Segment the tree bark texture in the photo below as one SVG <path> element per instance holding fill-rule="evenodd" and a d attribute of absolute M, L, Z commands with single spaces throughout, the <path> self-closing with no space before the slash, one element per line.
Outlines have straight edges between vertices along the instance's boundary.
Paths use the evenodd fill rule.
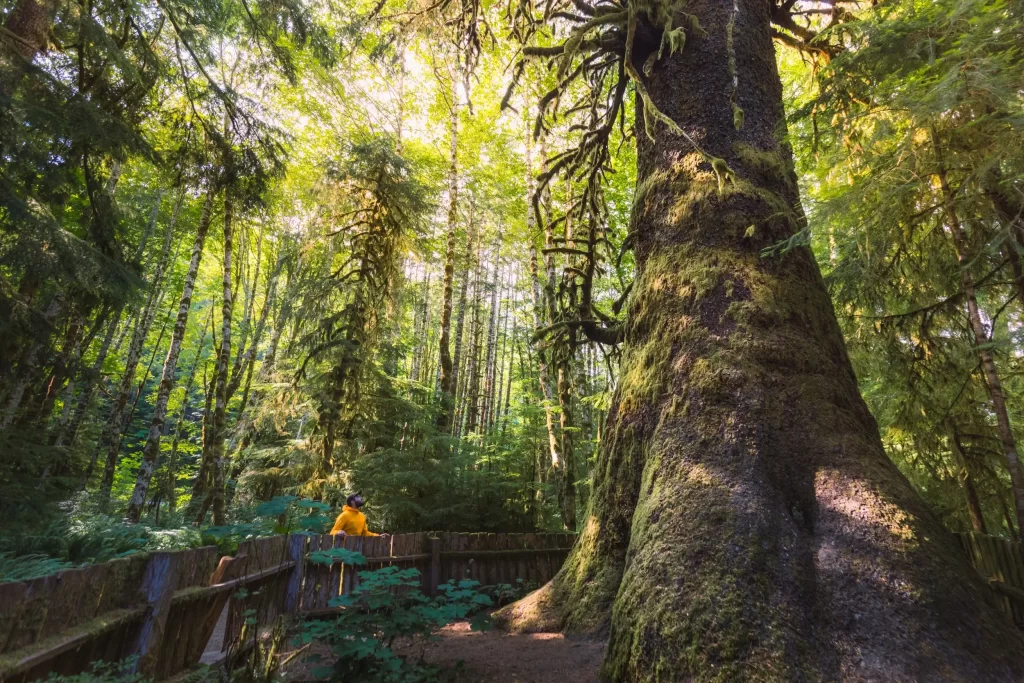
<path fill-rule="evenodd" d="M 7 98 L 12 96 L 20 81 L 37 55 L 45 51 L 48 35 L 54 22 L 59 4 L 56 0 L 19 0 L 7 17 L 5 27 L 7 32 L 0 40 L 2 47 L 0 54 L 0 97 Z"/>
<path fill-rule="evenodd" d="M 557 375 L 557 387 L 560 411 L 559 416 L 561 443 L 561 458 L 559 464 L 558 499 L 563 526 L 571 532 L 575 532 L 577 524 L 576 515 L 576 496 L 575 483 L 576 479 L 573 434 L 573 418 L 571 398 L 571 358 L 558 364 Z"/>
<path fill-rule="evenodd" d="M 468 288 L 473 269 L 475 226 L 471 219 L 468 228 L 466 262 L 460 287 L 459 301 L 456 316 L 452 383 L 455 389 L 454 419 L 451 432 L 457 437 L 461 433 L 462 415 L 464 410 L 461 406 L 460 401 L 464 403 L 466 373 L 463 368 L 464 362 L 463 344 Z"/>
<path fill-rule="evenodd" d="M 612 681 L 1016 680 L 1023 672 L 1019 656 L 1024 640 L 984 598 L 984 586 L 951 534 L 945 531 L 884 452 L 877 426 L 861 397 L 826 288 L 810 249 L 799 247 L 774 257 L 761 253 L 803 226 L 790 150 L 777 139 L 783 123 L 782 93 L 770 31 L 768 3 L 744 0 L 690 0 L 684 9 L 698 18 L 707 36 L 689 32 L 684 49 L 657 62 L 644 84 L 655 104 L 701 146 L 707 156 L 659 123 L 652 142 L 638 123 L 638 188 L 632 216 L 638 272 L 630 302 L 620 376 L 596 468 L 591 506 L 571 555 L 553 582 L 507 613 L 516 625 L 559 625 L 572 631 L 609 629 L 603 676 Z M 640 68 L 661 37 L 642 24 L 633 61 Z M 730 52 L 735 52 L 736 102 L 745 112 L 745 126 L 734 127 Z M 719 179 L 708 159 L 724 159 L 733 175 Z"/>

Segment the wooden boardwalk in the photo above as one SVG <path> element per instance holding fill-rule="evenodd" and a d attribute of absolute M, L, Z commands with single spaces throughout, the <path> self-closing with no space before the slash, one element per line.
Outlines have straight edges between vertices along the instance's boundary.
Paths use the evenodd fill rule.
<path fill-rule="evenodd" d="M 958 536 L 974 567 L 987 581 L 993 592 L 992 598 L 1006 614 L 1010 616 L 1016 625 L 1024 627 L 1024 548 L 1021 543 L 998 537 L 975 533 L 960 533 Z"/>
<path fill-rule="evenodd" d="M 255 614 L 255 629 L 268 628 L 282 615 L 328 610 L 330 600 L 359 586 L 358 571 L 388 566 L 419 569 L 423 592 L 434 593 L 440 583 L 467 578 L 486 584 L 514 583 L 518 580 L 538 586 L 551 578 L 565 560 L 575 538 L 568 534 L 520 534 L 416 533 L 383 538 L 293 535 L 260 538 L 241 543 L 234 557 L 219 557 L 214 546 L 178 552 L 159 552 L 71 570 L 29 581 L 0 584 L 0 681 L 23 682 L 47 677 L 51 673 L 74 674 L 86 671 L 95 660 L 116 661 L 136 654 L 139 672 L 155 680 L 167 679 L 204 661 L 211 662 L 240 641 L 248 619 Z M 363 554 L 367 561 L 365 566 L 311 563 L 310 552 L 341 547 Z"/>
<path fill-rule="evenodd" d="M 333 597 L 358 587 L 358 571 L 386 566 L 419 569 L 422 589 L 429 594 L 445 581 L 469 578 L 486 585 L 523 582 L 532 587 L 545 583 L 560 569 L 575 539 L 570 534 L 509 534 L 419 533 L 382 538 L 350 538 L 297 535 L 254 539 L 241 544 L 233 557 L 220 557 L 214 547 L 135 556 L 28 581 L 0 584 L 0 681 L 22 682 L 45 678 L 51 673 L 74 674 L 86 671 L 94 660 L 115 661 L 138 654 L 140 672 L 155 680 L 170 678 L 202 662 L 214 663 L 239 642 L 248 615 L 255 615 L 257 629 L 270 627 L 280 615 L 324 611 Z M 991 597 L 1020 626 L 1024 626 L 1024 554 L 1020 543 L 978 534 L 957 534 L 971 562 L 992 589 Z M 311 563 L 309 553 L 338 546 L 364 554 L 366 566 Z"/>

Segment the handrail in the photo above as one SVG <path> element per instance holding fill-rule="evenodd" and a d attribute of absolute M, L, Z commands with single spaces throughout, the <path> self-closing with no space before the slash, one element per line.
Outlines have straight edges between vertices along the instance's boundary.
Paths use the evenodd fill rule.
<path fill-rule="evenodd" d="M 72 629 L 72 634 L 60 633 L 26 647 L 31 651 L 14 659 L 22 650 L 17 650 L 7 655 L 0 655 L 0 681 L 28 671 L 38 664 L 44 663 L 65 652 L 73 650 L 89 641 L 126 623 L 144 616 L 149 609 L 148 604 L 134 608 L 128 608 L 105 613 Z"/>

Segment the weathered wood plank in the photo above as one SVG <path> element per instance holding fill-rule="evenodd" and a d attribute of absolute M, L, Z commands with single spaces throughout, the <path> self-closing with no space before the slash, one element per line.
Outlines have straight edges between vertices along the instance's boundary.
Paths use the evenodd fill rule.
<path fill-rule="evenodd" d="M 340 594 L 344 568 L 342 563 L 338 562 L 334 562 L 326 569 L 321 588 L 321 596 L 319 600 L 320 604 L 324 607 L 329 606 L 330 601 Z M 343 548 L 345 545 L 345 537 L 339 535 L 331 537 L 331 543 L 333 548 Z"/>
<path fill-rule="evenodd" d="M 437 535 L 440 541 L 441 551 L 441 573 L 437 580 L 439 584 L 445 583 L 451 579 L 454 574 L 453 558 L 446 557 L 442 554 L 446 550 L 452 550 L 452 534 L 447 532 L 442 532 Z"/>
<path fill-rule="evenodd" d="M 347 595 L 351 593 L 355 574 L 358 568 L 355 564 L 349 563 L 345 563 L 342 568 L 341 584 L 339 590 L 339 595 Z M 343 547 L 350 550 L 354 547 L 354 541 L 350 541 L 346 538 L 344 542 Z"/>
<path fill-rule="evenodd" d="M 529 580 L 539 585 L 544 583 L 542 579 L 541 563 L 535 558 L 531 558 L 527 565 L 527 571 L 529 574 Z M 528 533 L 523 538 L 523 550 L 529 551 L 533 551 L 537 550 L 537 533 Z"/>
<path fill-rule="evenodd" d="M 247 569 L 250 567 L 248 553 L 252 551 L 252 543 L 242 543 L 239 547 L 234 557 L 222 557 L 220 563 L 211 580 L 211 587 L 207 590 L 217 590 L 223 597 L 220 606 L 223 610 L 225 604 L 228 610 L 226 625 L 224 631 L 224 640 L 225 648 L 236 640 L 241 630 L 243 607 L 233 597 L 232 593 L 238 586 L 237 579 L 247 574 Z M 219 611 L 208 615 L 204 628 L 210 627 L 210 633 L 215 628 L 220 615 Z"/>
<path fill-rule="evenodd" d="M 287 554 L 288 560 L 295 563 L 289 576 L 285 595 L 283 608 L 286 613 L 295 613 L 300 609 L 302 582 L 305 570 L 305 561 L 307 541 L 307 536 L 294 534 L 288 537 L 288 549 Z"/>
<path fill-rule="evenodd" d="M 152 675 L 159 661 L 160 647 L 165 634 L 167 619 L 178 578 L 177 572 L 183 553 L 157 552 L 151 554 L 142 582 L 141 591 L 144 602 L 149 606 L 149 610 L 136 637 L 132 652 L 139 657 L 134 666 L 134 671 L 147 675 Z"/>
<path fill-rule="evenodd" d="M 499 558 L 499 583 L 504 584 L 509 584 L 514 583 L 515 573 L 515 559 L 507 555 Z M 513 549 L 511 545 L 511 534 L 498 534 L 497 549 L 506 552 Z"/>
<path fill-rule="evenodd" d="M 307 545 L 307 558 L 305 566 L 305 574 L 303 579 L 302 592 L 302 597 L 300 603 L 300 611 L 311 611 L 320 607 L 316 604 L 316 599 L 318 595 L 317 583 L 319 575 L 319 569 L 317 565 L 308 560 L 308 555 L 321 549 L 322 536 L 317 535 L 309 537 Z"/>
<path fill-rule="evenodd" d="M 462 570 L 463 568 L 463 561 L 458 555 L 449 555 L 449 569 L 446 577 L 446 581 L 453 581 L 457 583 L 463 576 Z M 459 533 L 451 533 L 448 537 L 448 546 L 447 550 L 450 552 L 456 552 L 460 550 L 464 539 L 463 535 Z"/>
<path fill-rule="evenodd" d="M 104 635 L 129 622 L 141 620 L 148 610 L 144 605 L 140 607 L 109 611 L 89 621 L 39 641 L 17 651 L 0 656 L 0 679 L 5 681 L 29 670 L 51 661 L 65 653 L 98 640 Z M 83 661 L 81 669 L 87 669 L 89 662 Z"/>
<path fill-rule="evenodd" d="M 432 597 L 438 595 L 438 586 L 442 583 L 441 578 L 442 567 L 441 566 L 441 552 L 440 550 L 442 542 L 440 538 L 429 538 L 428 542 L 430 550 L 430 567 L 426 574 L 428 577 L 427 590 L 427 594 Z"/>
<path fill-rule="evenodd" d="M 524 584 L 530 584 L 528 556 L 524 554 L 518 554 L 515 556 L 516 566 L 516 578 L 521 578 Z M 526 539 L 525 534 L 514 534 L 512 540 L 512 549 L 517 550 L 524 550 L 526 547 Z"/>

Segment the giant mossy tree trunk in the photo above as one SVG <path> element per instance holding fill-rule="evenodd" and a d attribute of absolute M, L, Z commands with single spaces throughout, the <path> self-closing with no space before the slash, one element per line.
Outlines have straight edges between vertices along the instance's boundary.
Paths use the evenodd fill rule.
<path fill-rule="evenodd" d="M 982 586 L 952 536 L 941 527 L 882 449 L 876 424 L 861 398 L 826 289 L 811 252 L 802 246 L 776 256 L 762 256 L 761 250 L 792 235 L 803 220 L 789 151 L 779 140 L 784 119 L 766 2 L 734 0 L 689 0 L 684 8 L 697 16 L 708 36 L 687 35 L 686 48 L 658 62 L 644 84 L 656 105 L 702 147 L 708 158 L 659 123 L 653 142 L 638 130 L 638 189 L 633 218 L 638 272 L 630 305 L 620 380 L 595 474 L 593 501 L 573 553 L 553 582 L 508 612 L 514 626 L 556 626 L 579 631 L 609 629 L 604 676 L 612 681 L 755 680 L 1011 680 L 1020 675 L 1021 637 L 982 598 Z M 745 111 L 745 126 L 734 127 L 729 42 L 734 46 L 736 77 L 735 103 Z M 709 157 L 722 158 L 735 175 L 720 187 Z M 649 32 L 646 50 L 656 49 L 658 38 L 641 24 L 637 40 Z M 648 58 L 638 44 L 637 69 Z"/>

